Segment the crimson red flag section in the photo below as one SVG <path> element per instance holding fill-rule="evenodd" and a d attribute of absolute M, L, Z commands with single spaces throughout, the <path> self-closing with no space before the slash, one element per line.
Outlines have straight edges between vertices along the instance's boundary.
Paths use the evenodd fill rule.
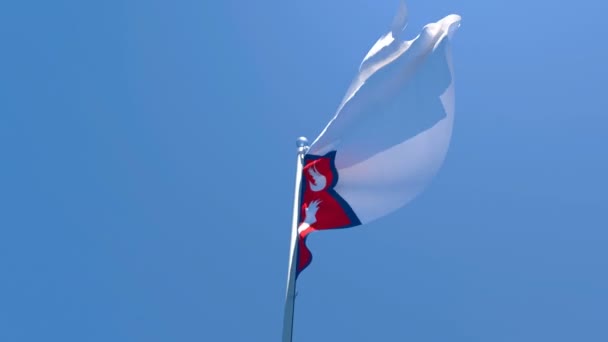
<path fill-rule="evenodd" d="M 306 237 L 315 230 L 338 229 L 356 226 L 362 224 L 349 205 L 334 189 L 338 181 L 339 176 L 334 163 L 336 152 L 332 151 L 323 156 L 305 155 L 302 179 L 300 222 L 298 233 L 299 237 L 298 244 L 297 275 L 312 262 L 312 255 L 306 244 Z"/>

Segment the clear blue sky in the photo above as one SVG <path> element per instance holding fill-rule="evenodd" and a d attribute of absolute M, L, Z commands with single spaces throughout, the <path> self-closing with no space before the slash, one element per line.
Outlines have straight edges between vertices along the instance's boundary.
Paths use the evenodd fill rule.
<path fill-rule="evenodd" d="M 295 165 L 295 138 L 302 134 L 314 138 L 333 114 L 364 55 L 380 35 L 388 31 L 398 0 L 222 1 L 4 1 L 0 7 L 0 154 L 0 342 L 279 341 L 281 333 Z M 583 0 L 563 5 L 547 1 L 408 1 L 412 37 L 426 23 L 455 12 L 463 17 L 452 48 L 456 75 L 456 119 L 452 143 L 444 166 L 426 193 L 402 210 L 362 228 L 314 234 L 308 241 L 316 260 L 300 277 L 293 341 L 581 341 L 608 341 L 608 240 L 606 80 L 605 1 Z"/>

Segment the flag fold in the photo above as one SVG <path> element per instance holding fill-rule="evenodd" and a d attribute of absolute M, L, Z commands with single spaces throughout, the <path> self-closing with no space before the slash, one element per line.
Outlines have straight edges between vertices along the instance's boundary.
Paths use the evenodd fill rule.
<path fill-rule="evenodd" d="M 460 15 L 451 14 L 436 22 L 427 24 L 415 38 L 408 40 L 402 38 L 408 15 L 404 2 L 402 2 L 389 31 L 376 42 L 362 61 L 358 72 L 334 116 L 311 145 L 304 158 L 301 194 L 301 207 L 298 244 L 297 275 L 311 263 L 312 255 L 306 244 L 306 238 L 312 231 L 347 228 L 365 224 L 401 208 L 422 192 L 438 171 L 446 155 L 451 138 L 454 115 L 454 84 L 449 40 L 460 25 Z"/>

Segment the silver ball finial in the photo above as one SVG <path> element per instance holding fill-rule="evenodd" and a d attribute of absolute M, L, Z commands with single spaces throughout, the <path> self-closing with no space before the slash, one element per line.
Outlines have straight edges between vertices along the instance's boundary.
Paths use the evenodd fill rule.
<path fill-rule="evenodd" d="M 298 148 L 298 153 L 302 154 L 307 152 L 309 147 L 308 141 L 306 137 L 300 137 L 296 140 L 296 144 Z"/>
<path fill-rule="evenodd" d="M 308 141 L 306 137 L 299 137 L 296 142 L 297 146 L 300 147 L 304 147 L 308 146 Z"/>

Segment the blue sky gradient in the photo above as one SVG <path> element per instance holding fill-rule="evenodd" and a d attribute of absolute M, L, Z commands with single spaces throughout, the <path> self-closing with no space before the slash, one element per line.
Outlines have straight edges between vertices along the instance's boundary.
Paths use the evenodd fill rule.
<path fill-rule="evenodd" d="M 9 1 L 0 5 L 0 80 L 0 190 L 0 342 L 33 341 L 269 341 L 280 340 L 289 242 L 297 136 L 315 137 L 331 118 L 366 52 L 390 24 L 399 1 L 189 1 L 92 1 Z M 403 210 L 360 228 L 314 234 L 307 240 L 316 260 L 299 278 L 294 341 L 608 341 L 608 256 L 606 119 L 605 98 L 608 52 L 603 42 L 605 1 L 583 0 L 567 6 L 545 1 L 409 1 L 411 37 L 425 24 L 455 12 L 464 20 L 453 41 L 456 88 L 456 118 L 452 143 L 445 164 L 427 191 Z"/>

